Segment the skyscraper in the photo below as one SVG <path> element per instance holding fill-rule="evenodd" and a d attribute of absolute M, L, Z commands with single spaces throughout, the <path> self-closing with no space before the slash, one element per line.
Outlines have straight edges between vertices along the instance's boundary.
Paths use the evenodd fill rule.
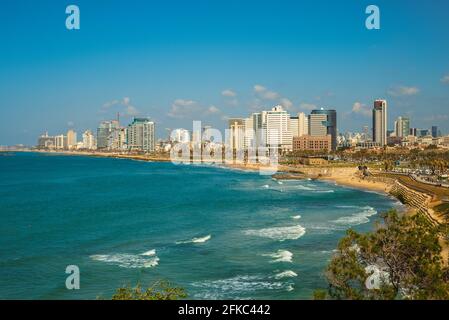
<path fill-rule="evenodd" d="M 326 110 L 322 108 L 318 110 L 313 110 L 309 116 L 309 131 L 311 136 L 320 136 L 322 137 L 327 135 L 331 135 L 331 139 L 332 143 L 331 146 L 332 150 L 336 150 L 337 146 L 337 115 L 335 110 Z"/>
<path fill-rule="evenodd" d="M 240 118 L 232 118 L 228 120 L 230 132 L 229 141 L 229 145 L 232 151 L 233 150 L 240 150 L 244 148 L 245 140 L 245 126 L 244 119 Z"/>
<path fill-rule="evenodd" d="M 83 134 L 82 136 L 83 142 L 83 148 L 91 150 L 91 149 L 95 149 L 96 147 L 95 137 L 94 136 L 90 130 L 86 130 Z"/>
<path fill-rule="evenodd" d="M 387 100 L 375 100 L 373 110 L 373 141 L 377 143 L 381 146 L 385 146 L 387 143 Z"/>
<path fill-rule="evenodd" d="M 254 146 L 254 138 L 253 121 L 253 117 L 249 117 L 244 119 L 244 148 L 247 149 Z"/>
<path fill-rule="evenodd" d="M 292 135 L 292 137 L 298 137 L 299 135 L 299 120 L 298 116 L 291 116 L 289 121 L 289 125 Z"/>
<path fill-rule="evenodd" d="M 271 111 L 263 112 L 263 128 L 265 129 L 267 146 L 270 148 L 279 148 L 283 150 L 292 150 L 292 134 L 289 127 L 290 116 L 280 105 L 273 107 Z"/>
<path fill-rule="evenodd" d="M 67 133 L 67 147 L 68 149 L 72 149 L 76 147 L 77 143 L 77 134 L 74 130 L 70 129 Z"/>
<path fill-rule="evenodd" d="M 431 133 L 433 138 L 439 137 L 438 136 L 438 127 L 436 126 L 432 126 L 431 129 Z"/>
<path fill-rule="evenodd" d="M 262 113 L 253 113 L 251 116 L 252 120 L 254 137 L 253 138 L 253 146 L 258 147 L 264 144 L 264 140 L 263 133 L 262 128 L 263 130 L 263 124 Z"/>
<path fill-rule="evenodd" d="M 307 135 L 309 130 L 308 121 L 308 117 L 302 112 L 300 112 L 296 117 L 294 116 L 290 117 L 290 126 L 293 138 L 294 137 L 298 137 L 303 135 Z"/>
<path fill-rule="evenodd" d="M 134 120 L 128 127 L 127 134 L 127 138 L 128 148 L 132 150 L 138 150 L 148 152 L 154 152 L 156 143 L 155 142 L 155 124 L 147 118 L 134 118 Z"/>
<path fill-rule="evenodd" d="M 406 117 L 401 117 L 400 115 L 395 122 L 395 131 L 396 137 L 400 138 L 404 138 L 408 136 L 410 133 L 410 119 Z"/>
<path fill-rule="evenodd" d="M 109 140 L 113 131 L 119 128 L 119 123 L 116 119 L 111 121 L 102 121 L 97 129 L 97 148 L 100 149 L 106 149 L 110 146 Z"/>

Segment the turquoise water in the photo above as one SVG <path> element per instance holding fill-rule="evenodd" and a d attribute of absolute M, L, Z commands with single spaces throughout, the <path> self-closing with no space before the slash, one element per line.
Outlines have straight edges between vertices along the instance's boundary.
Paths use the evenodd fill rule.
<path fill-rule="evenodd" d="M 170 163 L 150 163 L 129 160 L 20 153 L 10 156 L 0 156 L 0 299 L 94 299 L 98 297 L 109 298 L 117 287 L 128 284 L 150 284 L 156 280 L 164 279 L 185 288 L 191 299 L 287 299 L 310 298 L 314 289 L 325 286 L 323 271 L 344 231 L 351 226 L 360 231 L 370 230 L 379 213 L 399 204 L 395 201 L 382 195 L 336 186 L 330 183 L 311 181 L 285 181 L 280 183 L 257 173 L 212 167 L 187 165 L 177 166 Z M 65 289 L 66 265 L 78 265 L 81 273 L 81 290 L 69 290 Z"/>

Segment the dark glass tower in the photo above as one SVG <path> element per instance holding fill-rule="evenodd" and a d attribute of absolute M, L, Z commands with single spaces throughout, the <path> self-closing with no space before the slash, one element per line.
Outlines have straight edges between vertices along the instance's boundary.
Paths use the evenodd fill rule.
<path fill-rule="evenodd" d="M 324 121 L 323 124 L 327 129 L 327 134 L 331 135 L 331 140 L 332 150 L 336 150 L 337 146 L 337 115 L 336 110 L 329 110 L 320 109 L 316 110 L 312 110 L 311 114 L 323 114 L 327 116 L 327 121 Z"/>

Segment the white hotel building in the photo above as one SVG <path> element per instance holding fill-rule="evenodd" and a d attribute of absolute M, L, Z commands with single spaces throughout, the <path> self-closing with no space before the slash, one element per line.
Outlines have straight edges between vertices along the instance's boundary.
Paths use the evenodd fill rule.
<path fill-rule="evenodd" d="M 274 106 L 271 111 L 266 111 L 262 112 L 262 119 L 263 123 L 262 128 L 265 129 L 266 139 L 265 139 L 267 147 L 271 149 L 276 148 L 287 151 L 292 149 L 292 132 L 290 126 L 290 116 L 287 111 L 283 110 L 282 106 Z"/>

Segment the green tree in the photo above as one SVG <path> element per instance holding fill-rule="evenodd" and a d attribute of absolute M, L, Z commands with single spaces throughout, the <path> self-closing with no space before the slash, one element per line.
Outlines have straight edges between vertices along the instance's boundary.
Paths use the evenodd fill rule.
<path fill-rule="evenodd" d="M 115 294 L 112 296 L 112 300 L 176 300 L 186 298 L 187 294 L 183 288 L 173 287 L 168 282 L 164 281 L 158 281 L 150 287 L 144 290 L 139 283 L 134 289 L 129 286 L 123 287 L 117 289 Z"/>
<path fill-rule="evenodd" d="M 421 215 L 415 215 L 411 217 L 399 216 L 395 210 L 391 210 L 383 216 L 383 223 L 377 225 L 375 231 L 364 234 L 360 234 L 352 230 L 347 231 L 346 236 L 340 241 L 337 252 L 331 261 L 326 272 L 328 283 L 328 294 L 330 298 L 337 299 L 449 299 L 449 269 L 444 266 L 441 256 L 441 248 L 438 242 L 439 230 L 433 226 Z M 369 266 L 374 266 L 380 270 L 382 275 L 379 286 L 373 288 L 366 285 L 367 280 L 373 276 L 372 272 L 367 271 Z"/>

